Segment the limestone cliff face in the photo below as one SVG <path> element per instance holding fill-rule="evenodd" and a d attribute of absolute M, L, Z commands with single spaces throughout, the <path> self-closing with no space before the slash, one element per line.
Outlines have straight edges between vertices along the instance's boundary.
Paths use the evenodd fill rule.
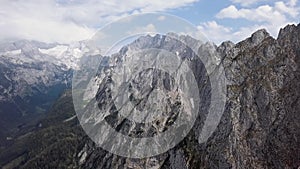
<path fill-rule="evenodd" d="M 224 59 L 224 64 L 228 80 L 232 83 L 228 87 L 228 109 L 223 118 L 227 116 L 230 122 L 226 122 L 225 126 L 229 126 L 230 132 L 227 139 L 229 144 L 222 150 L 226 150 L 227 161 L 233 168 L 295 168 L 299 166 L 299 160 L 300 148 L 299 139 L 300 135 L 299 124 L 300 119 L 299 116 L 300 111 L 299 106 L 299 79 L 299 61 L 300 57 L 299 52 L 300 38 L 299 34 L 300 26 L 288 26 L 282 30 L 280 32 L 277 40 L 269 36 L 265 30 L 260 30 L 256 32 L 249 38 L 244 41 L 239 43 L 226 52 Z"/>
<path fill-rule="evenodd" d="M 270 36 L 266 30 L 259 30 L 243 41 L 236 44 L 229 42 L 225 42 L 216 48 L 221 57 L 221 64 L 223 64 L 228 82 L 227 89 L 227 97 L 226 108 L 218 128 L 206 143 L 198 144 L 196 135 L 197 136 L 202 125 L 205 115 L 197 119 L 197 121 L 193 129 L 183 141 L 173 149 L 162 155 L 141 160 L 121 158 L 107 153 L 102 153 L 101 159 L 94 156 L 100 152 L 89 151 L 93 158 L 86 158 L 82 165 L 86 167 L 92 164 L 98 164 L 93 166 L 104 166 L 108 165 L 117 168 L 122 166 L 136 168 L 149 168 L 162 166 L 162 168 L 296 168 L 300 166 L 300 103 L 299 99 L 300 95 L 300 25 L 296 26 L 292 25 L 281 30 L 277 40 Z M 146 47 L 167 46 L 172 50 L 175 45 L 174 49 L 184 51 L 180 46 L 166 42 L 164 38 L 154 37 L 144 37 L 132 46 Z M 198 71 L 198 76 L 205 77 L 205 70 L 199 65 L 194 67 L 194 71 Z M 204 92 L 199 96 L 209 100 L 209 95 Z M 203 52 L 200 47 L 198 52 Z"/>
<path fill-rule="evenodd" d="M 264 30 L 259 30 L 243 41 L 236 44 L 228 41 L 223 43 L 219 46 L 213 46 L 218 53 L 219 58 L 215 58 L 223 65 L 227 81 L 227 90 L 225 111 L 217 128 L 207 142 L 199 144 L 198 139 L 199 132 L 203 126 L 206 115 L 205 111 L 210 104 L 204 101 L 201 113 L 192 129 L 184 140 L 167 152 L 157 156 L 141 159 L 124 158 L 110 153 L 96 146 L 83 132 L 75 118 L 62 122 L 55 121 L 55 127 L 50 124 L 43 129 L 31 134 L 29 140 L 41 135 L 49 130 L 54 132 L 49 132 L 47 137 L 62 137 L 59 142 L 52 143 L 46 142 L 42 148 L 30 150 L 27 156 L 22 155 L 15 159 L 24 159 L 19 165 L 25 168 L 34 168 L 40 166 L 46 168 L 50 166 L 67 166 L 71 168 L 147 168 L 180 169 L 189 168 L 193 169 L 204 168 L 294 168 L 300 167 L 300 53 L 300 26 L 290 25 L 281 30 L 276 40 Z M 167 41 L 164 36 L 142 37 L 132 44 L 124 48 L 115 56 L 114 61 L 122 61 L 123 57 L 135 48 L 149 48 L 154 47 L 165 48 L 180 53 L 187 59 L 195 74 L 198 83 L 204 84 L 199 93 L 202 100 L 209 100 L 211 96 L 208 75 L 201 62 L 196 61 L 191 50 L 175 42 Z M 151 126 L 140 126 L 143 130 L 135 131 L 130 121 L 119 121 L 108 117 L 108 122 L 124 134 L 129 134 L 136 137 L 148 135 L 155 135 L 162 127 L 168 127 L 168 123 L 157 123 L 164 126 L 155 126 L 154 130 L 150 130 Z M 109 95 L 106 85 L 107 81 L 102 82 L 96 96 L 99 108 L 105 108 L 106 102 Z M 169 79 L 168 83 L 159 80 L 167 78 L 160 73 L 154 71 L 156 84 L 160 87 L 171 88 L 173 79 Z M 196 45 L 202 43 L 189 37 L 181 37 L 183 41 Z M 137 76 L 136 81 L 147 80 L 148 75 L 152 71 L 146 72 L 141 76 Z M 59 104 L 54 110 L 63 110 L 71 102 L 64 102 L 63 106 Z M 55 158 L 52 152 L 69 155 L 61 159 Z M 198 53 L 209 53 L 212 51 L 204 51 L 203 44 L 199 48 Z M 8 166 L 16 165 L 16 160 L 12 161 Z M 70 95 L 65 95 L 65 100 L 71 100 Z M 105 70 L 112 69 L 107 66 Z"/>

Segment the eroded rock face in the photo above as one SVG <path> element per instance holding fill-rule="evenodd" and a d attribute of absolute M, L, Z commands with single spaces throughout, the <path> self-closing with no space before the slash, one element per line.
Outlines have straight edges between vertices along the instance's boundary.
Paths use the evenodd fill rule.
<path fill-rule="evenodd" d="M 299 110 L 297 97 L 299 97 L 299 78 L 299 54 L 297 54 L 299 43 L 299 27 L 289 26 L 280 32 L 278 40 L 266 35 L 265 31 L 259 31 L 253 34 L 252 37 L 236 45 L 227 53 L 224 59 L 224 64 L 228 79 L 231 83 L 228 87 L 228 113 L 231 123 L 232 130 L 228 137 L 229 163 L 235 168 L 296 168 L 299 164 L 299 141 L 300 131 L 295 128 L 299 128 Z M 253 37 L 260 40 L 262 42 L 253 41 Z"/>
<path fill-rule="evenodd" d="M 219 56 L 215 58 L 215 62 L 223 65 L 228 83 L 227 88 L 227 100 L 225 110 L 218 127 L 207 142 L 199 144 L 198 137 L 207 114 L 205 110 L 210 106 L 210 94 L 209 79 L 201 62 L 196 62 L 191 52 L 178 43 L 166 42 L 166 38 L 159 36 L 152 37 L 148 36 L 141 38 L 130 46 L 122 49 L 119 54 L 115 55 L 114 64 L 122 61 L 125 55 L 130 53 L 133 49 L 154 47 L 167 48 L 181 54 L 188 60 L 198 80 L 198 83 L 203 85 L 199 93 L 201 98 L 208 101 L 203 103 L 202 110 L 193 127 L 184 140 L 167 152 L 157 156 L 141 159 L 127 158 L 114 155 L 96 146 L 83 132 L 80 125 L 76 124 L 74 119 L 66 122 L 53 134 L 59 136 L 68 133 L 66 139 L 70 143 L 76 142 L 67 148 L 50 148 L 54 147 L 65 147 L 66 142 L 49 143 L 44 150 L 38 155 L 39 150 L 35 150 L 36 156 L 32 152 L 30 158 L 19 164 L 25 168 L 33 168 L 39 166 L 65 166 L 76 168 L 93 168 L 97 169 L 110 168 L 147 168 L 180 169 L 189 168 L 193 169 L 204 168 L 296 168 L 300 166 L 300 98 L 300 26 L 290 25 L 280 31 L 278 38 L 274 39 L 264 30 L 259 30 L 247 39 L 239 43 L 225 42 L 218 46 L 214 46 L 215 50 L 205 50 L 205 44 L 199 47 L 198 52 L 208 54 L 217 51 Z M 158 71 L 144 71 L 142 77 L 136 76 L 135 81 L 147 81 L 149 73 L 157 73 L 152 82 L 157 82 L 158 87 L 165 88 L 172 90 L 173 84 L 173 79 Z M 130 134 L 134 136 L 144 136 L 148 134 L 154 134 L 164 127 L 161 122 L 152 132 L 136 132 L 132 126 L 134 124 L 111 119 L 111 123 L 125 134 Z M 110 92 L 106 87 L 105 79 L 100 85 L 96 98 L 100 110 L 108 108 L 106 102 Z M 132 101 L 139 101 L 139 95 L 134 94 L 134 90 L 140 90 L 138 83 L 132 86 Z M 70 154 L 63 159 L 55 159 L 50 152 L 55 152 L 59 154 Z M 187 37 L 181 37 L 183 41 L 195 44 L 202 44 Z M 108 67 L 101 69 L 106 71 L 112 68 Z M 43 131 L 39 131 L 39 135 L 44 135 Z M 163 79 L 167 79 L 168 83 L 164 83 Z M 150 127 L 143 130 L 149 131 Z"/>
<path fill-rule="evenodd" d="M 92 163 L 110 164 L 112 168 L 124 167 L 141 168 L 149 168 L 162 165 L 161 168 L 297 168 L 300 164 L 300 134 L 299 125 L 300 119 L 299 115 L 300 107 L 299 101 L 300 91 L 299 55 L 300 43 L 300 25 L 296 26 L 288 26 L 280 31 L 278 39 L 274 39 L 264 30 L 260 30 L 256 32 L 249 38 L 237 44 L 229 42 L 225 42 L 216 48 L 222 58 L 221 61 L 225 69 L 228 82 L 227 90 L 227 100 L 226 109 L 219 125 L 217 129 L 207 142 L 203 144 L 198 144 L 196 135 L 201 128 L 201 118 L 198 119 L 193 129 L 185 139 L 181 143 L 171 150 L 166 153 L 159 156 L 140 160 L 127 159 L 109 154 L 104 155 L 106 160 L 96 161 L 100 158 L 87 158 L 83 166 Z M 163 45 L 163 40 L 156 38 L 143 39 L 142 46 Z M 95 151 L 89 151 L 89 154 L 94 155 Z M 199 75 L 204 75 L 200 70 Z M 149 161 L 153 161 L 150 167 Z M 208 96 L 202 95 L 204 98 Z"/>

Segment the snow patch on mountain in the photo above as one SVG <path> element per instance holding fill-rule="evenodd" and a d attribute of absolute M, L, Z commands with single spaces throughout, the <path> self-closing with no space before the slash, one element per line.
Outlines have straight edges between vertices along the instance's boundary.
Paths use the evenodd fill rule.
<path fill-rule="evenodd" d="M 68 48 L 68 46 L 64 45 L 60 45 L 56 46 L 52 48 L 47 49 L 43 49 L 39 48 L 38 50 L 43 54 L 45 54 L 53 56 L 61 56 Z"/>
<path fill-rule="evenodd" d="M 8 51 L 0 53 L 2 54 L 0 55 L 17 55 L 21 54 L 21 49 L 17 49 L 17 50 Z"/>

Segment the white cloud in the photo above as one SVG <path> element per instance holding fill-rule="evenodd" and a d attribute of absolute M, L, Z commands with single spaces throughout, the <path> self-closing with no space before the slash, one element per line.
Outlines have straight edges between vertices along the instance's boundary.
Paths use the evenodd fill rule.
<path fill-rule="evenodd" d="M 167 18 L 164 16 L 159 16 L 158 19 L 159 21 L 163 21 Z"/>
<path fill-rule="evenodd" d="M 222 42 L 230 40 L 236 43 L 247 38 L 248 37 L 257 30 L 265 27 L 258 25 L 254 25 L 250 27 L 242 27 L 235 30 L 233 28 L 224 26 L 219 24 L 215 21 L 211 21 L 200 24 L 198 27 L 199 31 L 205 34 L 208 39 L 218 45 L 220 45 Z"/>
<path fill-rule="evenodd" d="M 295 18 L 299 15 L 299 8 L 293 6 L 296 2 L 295 0 L 291 0 L 288 4 L 282 1 L 279 1 L 274 4 L 274 6 L 266 5 L 259 6 L 256 8 L 245 8 L 237 9 L 237 7 L 233 5 L 231 5 L 226 8 L 223 9 L 215 16 L 220 19 L 227 18 L 234 18 L 232 19 L 242 18 L 253 21 L 264 22 L 273 22 L 275 19 L 278 23 L 278 20 L 283 21 L 284 19 L 285 21 L 288 16 L 284 15 L 287 14 L 292 17 Z"/>
<path fill-rule="evenodd" d="M 299 9 L 295 8 L 293 7 L 295 6 L 293 6 L 295 2 L 291 2 L 290 5 L 286 5 L 284 2 L 280 1 L 278 2 L 276 2 L 275 5 L 275 9 L 281 12 L 282 13 L 288 14 L 289 15 L 294 18 L 296 18 L 299 14 Z"/>
<path fill-rule="evenodd" d="M 134 29 L 136 30 L 129 32 L 126 33 L 129 35 L 144 34 L 145 32 L 148 33 L 153 33 L 157 32 L 155 25 L 151 24 L 149 24 L 143 27 L 138 27 Z"/>
<path fill-rule="evenodd" d="M 211 41 L 217 44 L 219 44 L 224 41 L 226 40 L 230 40 L 232 39 L 231 32 L 232 31 L 231 28 L 228 28 L 224 26 L 220 25 L 215 21 L 211 21 L 200 24 L 197 28 L 199 29 L 200 33 L 201 32 Z"/>
<path fill-rule="evenodd" d="M 250 9 L 240 8 L 242 9 L 238 9 L 234 6 L 232 5 L 228 7 L 221 10 L 216 16 L 217 18 L 221 19 L 225 18 L 229 18 L 236 19 L 241 18 L 253 21 L 260 22 L 270 22 L 270 23 L 275 21 L 278 22 L 282 22 L 286 20 L 286 19 L 285 15 L 278 10 L 275 9 L 275 8 L 268 5 L 258 6 L 260 7 Z"/>
<path fill-rule="evenodd" d="M 123 0 L 122 1 L 116 0 L 105 1 L 93 0 L 45 0 L 41 1 L 35 0 L 20 1 L 2 0 L 0 8 L 0 40 L 23 38 L 43 41 L 48 42 L 59 42 L 68 43 L 72 41 L 76 41 L 86 39 L 93 35 L 95 28 L 100 27 L 109 22 L 130 14 L 135 14 L 143 12 L 156 12 L 183 7 L 191 4 L 199 0 L 175 0 L 167 3 L 160 0 L 145 1 Z"/>
<path fill-rule="evenodd" d="M 74 41 L 83 40 L 89 38 L 94 34 L 95 30 L 91 28 L 84 27 L 71 22 L 54 21 L 35 18 L 29 18 L 20 16 L 16 19 L 6 20 L 4 24 L 0 25 L 0 35 L 3 40 L 27 39 L 48 42 L 55 42 L 68 43 Z"/>
<path fill-rule="evenodd" d="M 228 6 L 228 7 L 221 10 L 216 16 L 216 17 L 220 19 L 227 18 L 231 18 L 235 19 L 240 17 L 244 14 L 241 14 L 237 8 L 233 5 L 232 5 Z"/>
<path fill-rule="evenodd" d="M 288 4 L 290 4 L 288 5 L 293 7 L 296 6 L 297 2 L 299 1 L 297 0 L 290 0 Z"/>

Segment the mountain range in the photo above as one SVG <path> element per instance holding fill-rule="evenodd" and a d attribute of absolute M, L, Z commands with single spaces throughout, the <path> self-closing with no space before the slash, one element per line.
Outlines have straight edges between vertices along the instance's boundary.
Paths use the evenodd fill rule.
<path fill-rule="evenodd" d="M 77 68 L 76 62 L 81 58 L 84 52 L 88 50 L 84 42 L 80 42 L 69 45 L 57 44 L 48 44 L 35 41 L 21 40 L 11 43 L 7 43 L 0 45 L 0 68 L 1 72 L 0 77 L 0 116 L 1 114 L 0 127 L 4 129 L 1 130 L 0 137 L 1 143 L 4 143 L 7 138 L 11 138 L 13 133 L 25 127 L 31 123 L 43 117 L 52 105 L 55 100 L 58 99 L 62 92 L 71 87 L 72 71 Z"/>
<path fill-rule="evenodd" d="M 217 58 L 224 68 L 227 81 L 227 91 L 225 109 L 218 126 L 206 142 L 199 144 L 198 137 L 206 117 L 205 111 L 210 105 L 204 102 L 202 109 L 204 113 L 198 117 L 192 129 L 178 145 L 163 154 L 143 159 L 127 158 L 115 155 L 96 146 L 94 142 L 85 134 L 76 116 L 72 101 L 72 93 L 69 89 L 73 70 L 78 69 L 77 61 L 89 50 L 84 47 L 84 42 L 73 45 L 49 44 L 31 41 L 21 41 L 0 46 L 0 89 L 1 93 L 0 98 L 1 131 L 0 166 L 4 168 L 146 168 L 249 168 L 296 168 L 300 166 L 300 89 L 300 24 L 296 25 L 289 25 L 281 29 L 276 39 L 263 29 L 257 31 L 248 38 L 236 44 L 229 41 L 213 46 L 220 57 Z M 209 80 L 203 65 L 194 58 L 189 49 L 163 36 L 143 36 L 121 49 L 112 59 L 122 62 L 133 50 L 148 48 L 168 49 L 178 52 L 186 58 L 193 71 L 198 83 L 203 85 L 199 96 L 207 101 L 211 97 L 210 88 L 205 82 Z M 136 137 L 159 133 L 162 128 L 167 128 L 173 123 L 161 123 L 165 120 L 158 121 L 153 131 L 149 125 L 137 132 L 131 121 L 116 119 L 115 114 L 106 116 L 107 121 L 120 132 Z M 109 96 L 107 88 L 109 81 L 104 79 L 103 72 L 97 77 L 102 80 L 95 94 L 96 103 L 101 110 L 107 107 Z M 188 36 L 179 37 L 188 44 L 196 46 L 199 54 L 205 53 L 205 44 Z M 158 73 L 156 79 L 158 87 L 172 88 L 172 84 L 158 82 L 165 77 Z M 115 65 L 105 64 L 101 70 L 114 69 Z M 148 71 L 141 76 L 137 77 L 136 81 L 144 81 Z"/>

